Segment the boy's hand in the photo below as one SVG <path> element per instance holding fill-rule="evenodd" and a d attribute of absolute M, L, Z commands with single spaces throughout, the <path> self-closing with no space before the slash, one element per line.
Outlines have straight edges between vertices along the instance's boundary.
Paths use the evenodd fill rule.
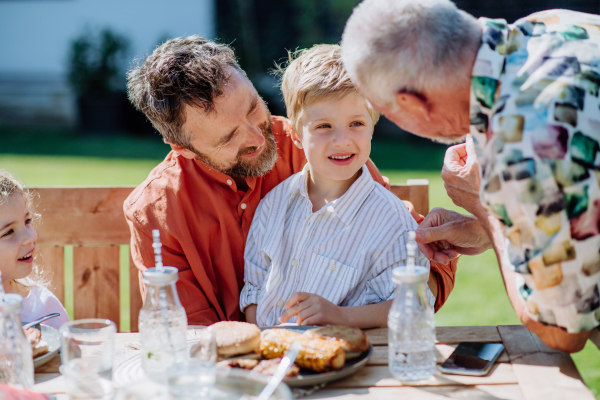
<path fill-rule="evenodd" d="M 297 316 L 297 321 L 298 325 L 324 325 L 328 324 L 339 325 L 344 325 L 343 308 L 336 305 L 322 297 L 315 294 L 300 292 L 296 292 L 290 298 L 286 304 L 286 311 L 279 319 L 279 323 L 284 323 L 294 316 Z"/>

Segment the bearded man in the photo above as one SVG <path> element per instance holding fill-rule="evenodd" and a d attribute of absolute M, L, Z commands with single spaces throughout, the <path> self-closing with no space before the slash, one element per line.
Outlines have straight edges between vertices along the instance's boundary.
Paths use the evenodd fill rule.
<path fill-rule="evenodd" d="M 379 111 L 399 126 L 415 134 L 445 142 L 460 141 L 469 132 L 466 143 L 448 148 L 442 174 L 448 194 L 454 202 L 473 215 L 463 215 L 440 208 L 431 212 L 416 233 L 422 251 L 431 258 L 444 261 L 459 254 L 477 254 L 491 248 L 495 250 L 511 303 L 523 323 L 551 347 L 573 352 L 581 350 L 589 337 L 599 346 L 600 302 L 600 96 L 600 16 L 564 10 L 553 10 L 536 13 L 509 25 L 505 20 L 474 17 L 460 10 L 449 0 L 366 0 L 355 9 L 345 28 L 342 44 L 343 62 L 352 80 Z"/>
<path fill-rule="evenodd" d="M 187 315 L 189 324 L 207 325 L 219 321 L 244 320 L 239 308 L 239 295 L 244 283 L 244 249 L 250 225 L 259 202 L 272 188 L 303 168 L 306 162 L 303 151 L 292 144 L 290 123 L 284 118 L 271 116 L 264 102 L 237 63 L 233 51 L 228 47 L 197 36 L 171 39 L 160 46 L 138 67 L 128 74 L 128 95 L 135 107 L 147 116 L 172 150 L 141 185 L 134 190 L 124 204 L 125 215 L 131 231 L 131 253 L 134 264 L 140 271 L 140 285 L 144 297 L 145 287 L 141 280 L 141 271 L 154 265 L 152 229 L 160 229 L 164 265 L 174 266 L 179 269 L 178 293 Z M 456 264 L 447 267 L 432 263 L 431 270 L 438 282 L 436 309 L 442 305 L 452 289 Z M 368 161 L 367 165 L 376 182 L 389 187 L 372 162 Z M 373 312 L 386 307 L 385 302 L 366 306 Z"/>

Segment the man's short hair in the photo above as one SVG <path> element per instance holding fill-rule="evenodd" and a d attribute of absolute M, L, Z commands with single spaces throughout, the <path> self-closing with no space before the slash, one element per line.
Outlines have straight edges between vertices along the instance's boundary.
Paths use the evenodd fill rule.
<path fill-rule="evenodd" d="M 310 105 L 327 99 L 340 99 L 349 94 L 358 93 L 345 70 L 341 60 L 341 48 L 337 45 L 316 45 L 311 48 L 289 53 L 289 63 L 282 72 L 282 90 L 288 116 L 294 129 L 299 132 L 299 121 L 305 108 Z M 374 124 L 379 120 L 379 114 L 365 98 L 365 104 Z"/>
<path fill-rule="evenodd" d="M 244 74 L 237 62 L 233 50 L 226 45 L 213 42 L 197 35 L 172 39 L 159 46 L 143 62 L 128 73 L 128 97 L 137 110 L 143 112 L 162 135 L 165 140 L 189 149 L 191 139 L 182 129 L 185 119 L 185 105 L 200 107 L 210 114 L 214 109 L 214 100 L 223 94 L 225 86 L 235 70 Z"/>
<path fill-rule="evenodd" d="M 427 89 L 455 83 L 461 83 L 465 76 L 470 76 L 470 69 L 465 75 L 465 54 L 479 47 L 481 28 L 474 17 L 458 9 L 455 4 L 448 0 L 365 0 L 354 9 L 346 24 L 342 38 L 342 58 L 349 75 L 367 97 L 379 105 L 393 105 L 394 95 L 400 91 L 420 93 Z"/>

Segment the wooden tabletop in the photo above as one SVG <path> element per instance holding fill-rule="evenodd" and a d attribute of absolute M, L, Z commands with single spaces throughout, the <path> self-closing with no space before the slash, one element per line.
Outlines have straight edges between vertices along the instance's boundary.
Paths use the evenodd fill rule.
<path fill-rule="evenodd" d="M 570 356 L 560 351 L 550 349 L 524 327 L 516 324 L 515 326 L 446 327 L 436 327 L 437 340 L 436 351 L 438 364 L 448 357 L 458 343 L 465 341 L 484 342 L 503 342 L 505 349 L 490 373 L 484 377 L 445 375 L 437 371 L 431 379 L 408 385 L 393 378 L 389 372 L 387 354 L 388 329 L 384 328 L 365 331 L 374 347 L 374 353 L 366 367 L 353 376 L 330 384 L 306 398 L 319 399 L 334 398 L 338 400 L 360 399 L 395 400 L 401 398 L 405 400 L 417 399 L 421 400 L 454 398 L 467 399 L 551 400 L 562 399 L 595 400 L 593 395 L 583 382 Z M 60 357 L 55 357 L 52 361 L 36 370 L 34 391 L 55 394 L 60 399 L 66 399 L 64 378 L 59 374 Z M 139 333 L 118 333 L 116 339 L 115 368 L 137 353 L 130 345 L 139 340 Z"/>

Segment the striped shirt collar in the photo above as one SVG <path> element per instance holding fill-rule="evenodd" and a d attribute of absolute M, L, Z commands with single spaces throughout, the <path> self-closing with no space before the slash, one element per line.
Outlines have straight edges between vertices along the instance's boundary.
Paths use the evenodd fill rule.
<path fill-rule="evenodd" d="M 346 225 L 350 225 L 356 214 L 373 189 L 375 183 L 366 165 L 362 165 L 362 174 L 358 178 L 344 194 L 339 198 L 326 205 L 316 213 L 320 213 L 326 210 L 333 213 Z M 306 201 L 310 201 L 308 194 L 307 188 L 309 173 L 308 163 L 300 173 L 300 177 L 291 189 L 290 196 L 290 200 L 298 193 L 306 199 Z"/>

